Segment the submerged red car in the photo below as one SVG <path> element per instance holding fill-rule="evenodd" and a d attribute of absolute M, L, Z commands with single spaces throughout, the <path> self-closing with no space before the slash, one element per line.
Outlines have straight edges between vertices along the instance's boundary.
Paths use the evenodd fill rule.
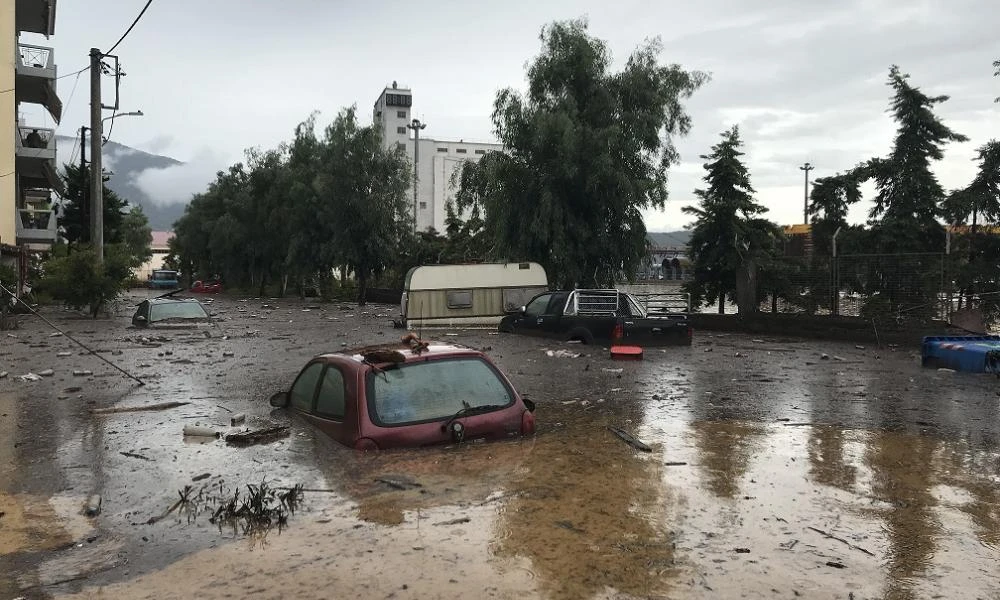
<path fill-rule="evenodd" d="M 476 350 L 449 344 L 427 343 L 414 346 L 405 344 L 365 348 L 316 356 L 305 366 L 287 392 L 280 392 L 271 397 L 270 404 L 276 407 L 289 407 L 339 442 L 359 450 L 371 450 L 510 438 L 534 434 L 535 429 L 534 404 L 518 394 L 506 377 L 485 354 Z"/>
<path fill-rule="evenodd" d="M 221 282 L 215 281 L 195 281 L 189 291 L 193 293 L 221 293 L 222 289 L 222 285 Z"/>

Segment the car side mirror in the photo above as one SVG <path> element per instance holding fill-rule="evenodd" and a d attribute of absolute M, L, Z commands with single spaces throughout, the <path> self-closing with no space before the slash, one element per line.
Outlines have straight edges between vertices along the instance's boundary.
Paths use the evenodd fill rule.
<path fill-rule="evenodd" d="M 526 306 L 521 306 L 518 312 L 522 316 L 526 314 Z"/>
<path fill-rule="evenodd" d="M 269 402 L 272 407 L 281 408 L 287 407 L 289 403 L 289 396 L 287 392 L 278 392 L 271 396 Z"/>

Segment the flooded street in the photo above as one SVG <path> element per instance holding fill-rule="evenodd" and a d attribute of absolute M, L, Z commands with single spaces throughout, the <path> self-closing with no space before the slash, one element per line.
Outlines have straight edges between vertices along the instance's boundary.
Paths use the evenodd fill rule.
<path fill-rule="evenodd" d="M 600 348 L 572 346 L 581 358 L 548 357 L 545 350 L 569 347 L 555 342 L 482 331 L 426 331 L 423 336 L 486 350 L 524 395 L 537 402 L 538 435 L 520 441 L 362 454 L 340 446 L 302 420 L 267 405 L 268 395 L 289 385 L 306 360 L 320 352 L 399 339 L 390 322 L 397 307 L 302 303 L 296 300 L 215 300 L 208 307 L 219 319 L 209 338 L 201 331 L 144 331 L 127 328 L 131 313 L 98 323 L 53 310 L 47 317 L 147 383 L 141 388 L 32 317 L 0 342 L 0 457 L 0 598 L 547 598 L 1000 598 L 1000 385 L 994 377 L 922 369 L 915 349 L 695 332 L 694 346 L 648 350 L 642 362 L 612 362 Z M 264 481 L 272 487 L 304 486 L 303 501 L 282 526 L 254 533 L 210 522 L 213 506 L 190 503 L 170 511 L 184 488 L 221 497 Z M 184 425 L 211 425 L 224 431 L 237 413 L 246 413 L 249 425 L 290 425 L 291 436 L 241 448 L 213 438 L 183 437 Z M 174 402 L 189 404 L 158 411 L 93 414 L 92 409 Z M 622 428 L 652 448 L 644 453 L 624 443 L 608 427 Z M 101 514 L 88 518 L 83 509 L 92 495 L 101 495 Z M 54 371 L 37 381 L 21 381 L 19 375 Z"/>

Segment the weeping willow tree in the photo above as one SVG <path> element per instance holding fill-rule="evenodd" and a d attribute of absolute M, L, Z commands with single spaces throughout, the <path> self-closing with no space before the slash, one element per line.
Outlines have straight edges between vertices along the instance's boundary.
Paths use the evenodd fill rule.
<path fill-rule="evenodd" d="M 507 258 L 541 262 L 554 285 L 604 286 L 623 274 L 633 274 L 648 254 L 642 209 L 663 208 L 667 198 L 667 171 L 679 158 L 671 137 L 688 133 L 692 121 L 681 104 L 708 79 L 706 74 L 659 63 L 660 42 L 651 40 L 633 52 L 620 72 L 611 71 L 612 58 L 606 43 L 589 35 L 585 20 L 554 22 L 541 32 L 542 51 L 528 67 L 526 92 L 504 89 L 496 97 L 493 116 L 495 132 L 505 148 L 464 166 L 456 199 L 459 208 L 481 207 L 485 230 L 496 253 Z"/>

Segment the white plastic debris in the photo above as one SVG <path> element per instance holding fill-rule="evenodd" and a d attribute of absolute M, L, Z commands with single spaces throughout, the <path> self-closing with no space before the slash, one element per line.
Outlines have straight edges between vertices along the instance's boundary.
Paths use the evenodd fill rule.
<path fill-rule="evenodd" d="M 578 358 L 582 354 L 573 352 L 566 350 L 547 350 L 546 355 L 550 357 L 565 358 Z"/>
<path fill-rule="evenodd" d="M 59 357 L 68 357 L 72 355 L 72 352 L 68 351 L 60 351 L 62 352 L 58 352 L 56 356 Z"/>
<path fill-rule="evenodd" d="M 219 433 L 210 427 L 198 425 L 185 425 L 183 429 L 183 435 L 193 437 L 210 437 L 215 438 L 219 437 Z"/>
<path fill-rule="evenodd" d="M 40 376 L 32 372 L 28 372 L 27 374 L 19 376 L 19 380 L 26 382 L 33 381 L 37 381 L 42 380 Z"/>
<path fill-rule="evenodd" d="M 50 377 L 54 375 L 54 371 L 51 369 L 46 369 L 41 371 L 37 374 L 43 377 Z"/>

